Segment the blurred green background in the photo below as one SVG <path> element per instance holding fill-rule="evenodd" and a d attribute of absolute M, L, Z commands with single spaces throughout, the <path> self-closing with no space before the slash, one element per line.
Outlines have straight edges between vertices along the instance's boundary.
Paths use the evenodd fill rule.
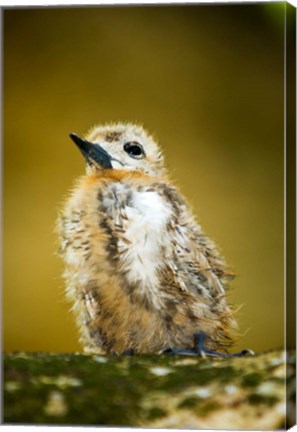
<path fill-rule="evenodd" d="M 238 315 L 242 337 L 238 347 L 264 350 L 283 346 L 284 291 L 283 216 L 283 43 L 284 3 L 218 5 L 5 9 L 4 14 L 4 167 L 3 291 L 4 350 L 48 351 L 59 352 L 79 350 L 75 325 L 63 292 L 62 263 L 55 253 L 58 248 L 54 229 L 57 212 L 75 178 L 85 171 L 82 157 L 68 137 L 69 131 L 83 135 L 92 125 L 113 121 L 139 121 L 157 137 L 164 150 L 168 166 L 176 183 L 188 199 L 204 230 L 221 248 L 230 266 L 237 274 L 230 295 L 233 303 L 243 306 Z"/>

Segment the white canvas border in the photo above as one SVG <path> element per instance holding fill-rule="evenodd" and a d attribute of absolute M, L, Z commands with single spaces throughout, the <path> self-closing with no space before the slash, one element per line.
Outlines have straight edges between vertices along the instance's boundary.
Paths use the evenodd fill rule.
<path fill-rule="evenodd" d="M 212 4 L 221 3 L 249 3 L 278 2 L 278 0 L 263 0 L 259 1 L 251 0 L 204 0 L 200 1 L 194 0 L 164 0 L 160 1 L 156 0 L 128 0 L 130 1 L 122 0 L 87 0 L 85 1 L 77 0 L 10 0 L 0 0 L 0 7 L 6 6 L 11 7 L 22 6 L 20 7 L 32 6 L 36 7 L 37 6 L 58 6 L 80 6 L 103 5 L 125 5 L 150 4 L 201 4 L 214 3 Z M 287 2 L 296 7 L 297 5 L 297 0 L 290 0 Z"/>

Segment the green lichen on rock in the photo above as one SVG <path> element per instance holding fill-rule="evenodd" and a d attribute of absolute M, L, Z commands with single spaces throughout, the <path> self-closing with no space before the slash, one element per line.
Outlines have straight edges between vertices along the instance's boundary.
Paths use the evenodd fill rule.
<path fill-rule="evenodd" d="M 12 424 L 54 424 L 122 426 L 170 428 L 269 429 L 284 427 L 286 420 L 286 395 L 285 378 L 292 382 L 294 375 L 294 355 L 286 358 L 283 352 L 278 351 L 250 357 L 222 359 L 206 359 L 189 357 L 148 355 L 127 357 L 68 354 L 53 355 L 47 354 L 5 354 L 4 359 L 4 422 Z"/>

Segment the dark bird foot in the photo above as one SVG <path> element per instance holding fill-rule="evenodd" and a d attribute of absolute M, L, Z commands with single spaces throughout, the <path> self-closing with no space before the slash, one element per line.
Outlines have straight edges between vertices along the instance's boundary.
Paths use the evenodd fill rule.
<path fill-rule="evenodd" d="M 242 357 L 248 355 L 254 355 L 254 351 L 247 349 L 237 353 L 230 354 L 213 351 L 208 349 L 205 345 L 205 335 L 202 331 L 194 334 L 194 349 L 185 349 L 171 348 L 163 350 L 162 353 L 173 355 L 186 355 L 190 356 L 211 357 L 222 357 L 226 358 L 235 357 Z"/>
<path fill-rule="evenodd" d="M 134 355 L 134 351 L 131 347 L 131 349 L 128 349 L 123 352 L 123 355 L 127 356 L 131 356 Z"/>

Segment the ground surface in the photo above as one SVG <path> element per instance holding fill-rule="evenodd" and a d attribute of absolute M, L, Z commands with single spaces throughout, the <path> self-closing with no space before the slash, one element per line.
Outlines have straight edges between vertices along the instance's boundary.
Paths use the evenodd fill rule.
<path fill-rule="evenodd" d="M 284 352 L 278 351 L 243 358 L 221 359 L 206 359 L 178 356 L 148 356 L 112 357 L 69 354 L 54 355 L 48 354 L 31 354 L 21 353 L 4 355 L 4 393 L 3 397 L 4 413 L 4 423 L 17 424 L 58 424 L 150 427 L 166 428 L 227 429 L 252 429 L 263 430 L 281 428 L 291 425 L 294 421 L 293 410 L 295 365 L 295 358 L 292 352 L 285 356 Z M 286 404 L 286 391 L 290 402 Z"/>

